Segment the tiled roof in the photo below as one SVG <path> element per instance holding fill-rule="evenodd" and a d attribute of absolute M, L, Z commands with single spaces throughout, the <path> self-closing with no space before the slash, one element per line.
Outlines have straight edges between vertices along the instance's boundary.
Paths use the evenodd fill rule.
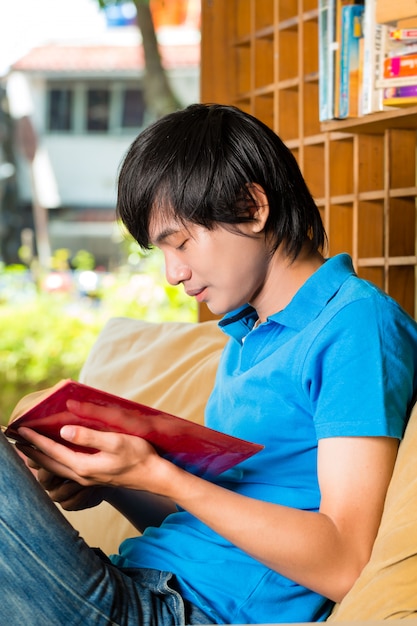
<path fill-rule="evenodd" d="M 68 72 L 87 72 L 91 71 L 98 72 L 139 70 L 144 68 L 144 55 L 142 46 L 138 45 L 116 46 L 98 45 L 90 46 L 50 45 L 33 48 L 30 52 L 14 63 L 12 69 L 17 71 L 39 71 L 63 73 Z M 196 44 L 188 44 L 186 45 L 160 45 L 160 51 L 163 65 L 167 69 L 182 67 L 194 67 L 199 65 L 200 59 L 200 46 Z"/>

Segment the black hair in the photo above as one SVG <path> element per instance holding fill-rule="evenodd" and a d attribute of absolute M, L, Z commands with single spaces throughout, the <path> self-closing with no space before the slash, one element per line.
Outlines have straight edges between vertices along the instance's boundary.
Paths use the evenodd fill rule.
<path fill-rule="evenodd" d="M 270 212 L 265 227 L 266 234 L 272 235 L 275 250 L 282 242 L 289 256 L 295 259 L 305 243 L 309 242 L 312 250 L 319 250 L 324 246 L 326 238 L 320 214 L 301 173 L 295 157 L 276 134 L 258 119 L 235 107 L 216 104 L 193 104 L 184 109 L 167 115 L 152 124 L 139 134 L 130 147 L 122 163 L 118 180 L 117 215 L 142 248 L 150 248 L 149 226 L 151 215 L 158 210 L 166 213 L 168 208 L 176 218 L 185 223 L 191 222 L 211 229 L 219 225 L 236 225 L 253 219 L 251 188 L 256 184 L 263 189 L 269 202 Z"/>

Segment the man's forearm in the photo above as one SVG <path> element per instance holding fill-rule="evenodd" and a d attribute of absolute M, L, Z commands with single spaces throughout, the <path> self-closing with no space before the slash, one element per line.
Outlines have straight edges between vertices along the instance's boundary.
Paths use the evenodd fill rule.
<path fill-rule="evenodd" d="M 170 499 L 144 491 L 140 491 L 122 488 L 110 489 L 105 499 L 121 513 L 141 532 L 148 526 L 159 526 L 166 517 L 177 510 L 175 505 Z"/>

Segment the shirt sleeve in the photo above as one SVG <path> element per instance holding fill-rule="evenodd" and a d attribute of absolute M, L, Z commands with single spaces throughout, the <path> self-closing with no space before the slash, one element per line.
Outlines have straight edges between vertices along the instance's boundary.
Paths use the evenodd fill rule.
<path fill-rule="evenodd" d="M 350 303 L 335 313 L 321 330 L 308 351 L 303 367 L 303 386 L 309 397 L 318 438 L 345 436 L 387 436 L 401 439 L 404 432 L 414 388 L 416 339 L 411 320 L 392 302 L 384 298 L 364 298 Z"/>

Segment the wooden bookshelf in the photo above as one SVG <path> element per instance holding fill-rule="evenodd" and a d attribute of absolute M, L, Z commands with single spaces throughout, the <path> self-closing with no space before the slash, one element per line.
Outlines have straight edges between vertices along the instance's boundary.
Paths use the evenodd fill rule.
<path fill-rule="evenodd" d="M 329 238 L 329 255 L 344 251 L 351 254 L 358 274 L 373 281 L 397 299 L 408 312 L 415 316 L 416 226 L 415 208 L 416 188 L 416 145 L 417 107 L 396 109 L 360 118 L 320 123 L 318 107 L 318 0 L 202 0 L 202 39 L 201 102 L 219 102 L 236 105 L 260 118 L 278 133 L 295 155 L 320 210 Z M 206 310 L 202 310 L 202 318 L 210 317 Z"/>

